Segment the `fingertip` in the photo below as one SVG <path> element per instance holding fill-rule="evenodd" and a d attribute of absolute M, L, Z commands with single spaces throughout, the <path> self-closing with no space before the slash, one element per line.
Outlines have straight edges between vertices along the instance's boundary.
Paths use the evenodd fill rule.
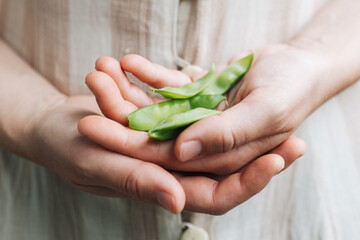
<path fill-rule="evenodd" d="M 119 67 L 119 61 L 109 56 L 102 56 L 97 59 L 95 63 L 95 69 L 99 71 L 101 71 L 108 72 L 109 70 L 110 69 L 114 67 L 114 66 Z"/>
<path fill-rule="evenodd" d="M 165 187 L 160 187 L 160 191 L 157 193 L 156 198 L 157 201 L 161 206 L 175 214 L 177 214 L 181 212 L 184 208 L 186 200 L 186 198 L 184 190 L 180 184 L 175 178 L 170 178 L 172 179 L 168 179 L 168 183 L 166 189 L 163 188 Z"/>
<path fill-rule="evenodd" d="M 157 178 L 154 183 L 157 185 L 156 202 L 161 206 L 171 212 L 175 214 L 179 213 L 184 209 L 185 203 L 186 198 L 185 193 L 183 188 L 176 178 L 167 172 L 163 175 L 159 173 L 157 174 Z M 148 175 L 148 177 L 154 176 L 156 174 L 154 173 Z M 165 169 L 161 171 L 166 171 Z"/>
<path fill-rule="evenodd" d="M 271 151 L 271 153 L 276 154 L 282 156 L 285 162 L 285 166 L 283 170 L 290 166 L 294 161 L 304 155 L 306 151 L 306 143 L 301 139 L 293 135 L 292 135 L 277 147 Z"/>
<path fill-rule="evenodd" d="M 270 181 L 272 177 L 279 173 L 284 168 L 285 164 L 284 159 L 280 155 L 274 154 L 267 154 L 257 159 L 252 162 L 245 168 L 243 173 L 240 176 L 240 182 L 245 188 L 248 193 L 249 198 L 250 197 L 256 194 L 262 190 Z"/>
<path fill-rule="evenodd" d="M 126 71 L 132 72 L 132 69 L 140 64 L 146 63 L 150 63 L 148 60 L 141 56 L 136 54 L 128 54 L 121 58 L 120 63 L 121 67 Z"/>
<path fill-rule="evenodd" d="M 269 153 L 258 158 L 248 166 L 257 174 L 261 174 L 265 176 L 266 175 L 270 178 L 278 173 L 284 168 L 285 164 L 284 158 L 278 154 L 270 153 Z M 264 175 L 265 172 L 266 174 Z"/>
<path fill-rule="evenodd" d="M 283 144 L 285 145 L 284 148 L 287 148 L 289 153 L 292 153 L 287 155 L 290 155 L 295 161 L 298 157 L 299 158 L 305 154 L 307 147 L 306 142 L 300 138 L 296 137 L 295 135 L 291 135 Z"/>
<path fill-rule="evenodd" d="M 95 71 L 88 73 L 85 79 L 85 83 L 94 94 L 96 96 L 103 91 L 110 89 L 108 90 L 116 89 L 116 85 L 113 81 L 111 77 L 107 74 L 103 72 L 99 71 Z"/>
<path fill-rule="evenodd" d="M 92 80 L 93 82 L 95 78 L 96 80 L 97 72 L 98 71 L 93 71 L 89 73 L 88 73 L 85 78 L 85 82 L 88 87 L 89 87 L 90 84 L 91 86 Z"/>
<path fill-rule="evenodd" d="M 283 170 L 285 166 L 285 162 L 283 158 L 279 155 L 275 154 L 272 154 L 267 157 L 271 158 L 272 162 L 271 164 L 272 164 L 271 168 L 274 170 L 274 174 L 272 175 L 275 175 Z"/>
<path fill-rule="evenodd" d="M 297 144 L 298 146 L 298 157 L 296 158 L 299 158 L 305 154 L 307 149 L 307 145 L 305 141 L 301 139 L 296 137 L 298 142 Z"/>
<path fill-rule="evenodd" d="M 157 193 L 157 201 L 161 206 L 175 214 L 179 214 L 184 208 L 185 204 L 185 194 L 182 188 L 180 186 L 177 188 L 171 189 L 177 193 L 169 193 L 161 191 Z"/>

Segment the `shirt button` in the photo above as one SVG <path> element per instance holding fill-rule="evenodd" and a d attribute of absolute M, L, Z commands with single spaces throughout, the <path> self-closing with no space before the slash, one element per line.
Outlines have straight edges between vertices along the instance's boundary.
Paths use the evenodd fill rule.
<path fill-rule="evenodd" d="M 209 240 L 209 236 L 207 232 L 202 228 L 201 228 L 189 223 L 184 223 L 183 226 L 182 233 L 180 239 L 181 240 Z"/>

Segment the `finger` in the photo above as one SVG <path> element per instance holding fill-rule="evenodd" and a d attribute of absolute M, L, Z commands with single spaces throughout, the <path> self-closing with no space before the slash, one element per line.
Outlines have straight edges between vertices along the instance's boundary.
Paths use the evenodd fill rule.
<path fill-rule="evenodd" d="M 178 213 L 182 210 L 185 203 L 185 197 L 183 189 L 177 180 L 168 172 L 162 168 L 154 164 L 145 162 L 132 158 L 109 152 L 107 150 L 94 146 L 85 153 L 80 153 L 77 160 L 82 167 L 82 170 L 86 172 L 88 176 L 86 187 L 82 186 L 88 191 L 93 191 L 97 194 L 124 197 L 144 202 L 148 202 L 161 205 L 168 210 L 174 213 Z M 84 182 L 83 178 L 78 182 Z"/>
<path fill-rule="evenodd" d="M 95 142 L 112 151 L 119 152 L 128 156 L 137 158 L 154 163 L 166 168 L 179 171 L 198 172 L 206 172 L 221 175 L 227 175 L 235 172 L 257 157 L 272 149 L 271 153 L 275 153 L 283 157 L 287 167 L 298 158 L 305 153 L 306 145 L 302 140 L 294 136 L 291 136 L 273 150 L 273 144 L 278 145 L 282 140 L 282 136 L 274 136 L 251 142 L 231 151 L 212 155 L 192 161 L 182 163 L 177 161 L 173 152 L 173 141 L 158 141 L 150 139 L 146 132 L 132 130 L 104 117 L 95 116 L 88 116 L 80 120 L 78 126 L 80 133 Z"/>
<path fill-rule="evenodd" d="M 269 103 L 265 103 L 260 100 L 265 98 L 256 93 L 252 93 L 241 102 L 218 115 L 203 119 L 191 125 L 180 134 L 176 141 L 175 148 L 175 154 L 180 161 L 186 161 L 203 156 L 222 152 L 226 152 L 252 141 L 272 135 L 289 132 L 290 129 L 284 129 L 281 124 L 283 119 L 280 117 L 274 117 L 279 115 Z"/>
<path fill-rule="evenodd" d="M 124 99 L 134 104 L 139 108 L 149 105 L 154 103 L 152 99 L 139 87 L 129 81 L 126 75 L 122 69 L 120 63 L 115 58 L 104 56 L 97 59 L 95 67 L 98 71 L 101 71 L 107 74 L 114 80 L 120 91 Z"/>
<path fill-rule="evenodd" d="M 159 164 L 163 164 L 166 162 L 177 162 L 173 152 L 173 141 L 158 141 L 150 139 L 147 133 L 148 132 L 132 130 L 116 122 L 101 116 L 91 115 L 80 120 L 78 124 L 78 129 L 80 133 L 95 142 L 108 149 L 116 152 L 120 152 L 125 155 L 153 162 Z M 167 167 L 169 167 L 168 163 Z"/>
<path fill-rule="evenodd" d="M 304 155 L 306 151 L 306 143 L 301 139 L 293 135 L 291 135 L 291 136 L 278 146 L 269 153 L 271 153 L 280 155 L 284 159 L 285 165 L 282 171 L 286 169 L 288 167 L 297 159 Z"/>
<path fill-rule="evenodd" d="M 177 161 L 174 155 L 172 141 L 158 141 L 150 139 L 146 132 L 132 130 L 104 117 L 92 115 L 94 116 L 88 116 L 80 120 L 78 126 L 80 133 L 93 141 L 110 150 L 147 161 L 155 163 L 165 168 L 179 171 L 200 172 L 207 172 L 219 175 L 227 175 L 235 172 L 263 153 L 273 149 L 272 144 L 277 142 L 281 142 L 282 136 L 274 136 L 249 143 L 231 151 L 213 155 L 196 160 L 183 163 Z M 286 140 L 271 152 L 281 155 L 285 160 L 287 167 L 305 152 L 304 141 L 293 136 Z"/>
<path fill-rule="evenodd" d="M 226 213 L 226 212 L 244 202 L 259 192 L 268 184 L 272 177 L 278 173 L 284 166 L 284 161 L 279 155 L 273 154 L 268 154 L 257 159 L 244 168 L 241 172 L 233 174 L 219 182 L 213 179 L 201 176 L 186 177 L 176 176 L 183 188 L 187 197 L 185 208 L 186 210 L 213 214 L 217 215 Z"/>
<path fill-rule="evenodd" d="M 209 170 L 217 170 L 219 166 L 215 166 L 212 168 L 204 167 L 206 161 L 196 161 L 184 163 L 179 162 L 174 155 L 173 146 L 173 141 L 159 141 L 151 139 L 146 132 L 133 130 L 123 126 L 105 117 L 95 115 L 91 115 L 80 120 L 78 124 L 78 129 L 81 134 L 87 137 L 87 138 L 109 150 L 146 161 L 154 163 L 168 169 L 180 171 L 189 171 L 193 172 L 197 171 L 201 171 L 205 172 Z M 221 162 L 217 162 L 218 165 L 222 164 Z"/>
<path fill-rule="evenodd" d="M 155 88 L 161 88 L 167 86 L 176 87 L 180 87 L 186 84 L 191 82 L 190 78 L 186 74 L 179 71 L 173 70 L 168 69 L 160 65 L 154 64 L 149 61 L 141 56 L 133 54 L 131 54 L 123 57 L 120 62 L 121 66 L 124 71 L 129 72 L 136 76 L 140 80 Z"/>
<path fill-rule="evenodd" d="M 237 171 L 258 157 L 270 151 L 270 153 L 275 153 L 283 157 L 287 166 L 289 165 L 305 153 L 304 143 L 301 139 L 291 136 L 285 140 L 283 139 L 287 137 L 282 134 L 278 134 L 253 141 L 236 148 L 230 151 L 222 153 L 219 153 L 207 156 L 192 161 L 184 162 L 187 163 L 193 163 L 189 165 L 196 171 L 207 172 L 219 175 L 228 175 Z"/>
<path fill-rule="evenodd" d="M 119 90 L 112 78 L 108 75 L 102 72 L 96 71 L 88 74 L 86 78 L 86 83 L 89 88 L 95 96 L 98 104 L 103 114 L 107 117 L 123 124 L 127 124 L 128 122 L 126 116 L 137 109 L 137 107 L 131 103 L 126 101 L 123 99 Z"/>
<path fill-rule="evenodd" d="M 107 118 L 101 116 L 91 115 L 80 120 L 78 124 L 78 129 L 80 133 L 103 147 L 112 151 L 121 153 L 128 156 L 140 159 L 157 164 L 168 169 L 180 171 L 203 172 L 213 172 L 217 174 L 232 172 L 238 169 L 238 160 L 231 156 L 219 157 L 220 159 L 216 156 L 211 156 L 210 159 L 204 159 L 197 161 L 191 161 L 183 163 L 179 162 L 175 157 L 173 149 L 173 141 L 159 141 L 150 139 L 147 133 L 142 131 L 136 131 L 125 127 Z M 223 167 L 224 165 L 228 166 L 232 164 L 233 165 L 231 169 Z M 220 161 L 224 158 L 224 162 Z"/>

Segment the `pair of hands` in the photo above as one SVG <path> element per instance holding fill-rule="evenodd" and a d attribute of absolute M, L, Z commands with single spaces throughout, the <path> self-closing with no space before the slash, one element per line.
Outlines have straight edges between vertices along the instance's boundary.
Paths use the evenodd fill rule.
<path fill-rule="evenodd" d="M 287 167 L 305 152 L 305 143 L 292 135 L 296 128 L 318 105 L 321 98 L 309 98 L 316 90 L 316 81 L 324 67 L 316 56 L 287 45 L 271 45 L 255 51 L 255 59 L 252 67 L 244 78 L 240 87 L 230 95 L 234 95 L 231 106 L 220 115 L 204 119 L 190 126 L 174 141 L 159 142 L 149 138 L 146 132 L 135 131 L 128 128 L 126 117 L 131 111 L 162 100 L 149 97 L 138 87 L 129 82 L 124 71 L 134 74 L 137 78 L 153 87 L 173 86 L 178 87 L 192 81 L 185 74 L 156 65 L 137 55 L 127 55 L 119 62 L 109 57 L 102 57 L 96 61 L 96 71 L 89 74 L 86 79 L 86 83 L 95 96 L 78 96 L 70 97 L 40 117 L 34 129 L 35 145 L 38 149 L 36 158 L 42 159 L 41 164 L 57 173 L 79 189 L 100 195 L 130 198 L 136 200 L 158 204 L 175 213 L 179 212 L 183 209 L 214 214 L 222 214 L 242 203 L 257 193 L 266 186 L 273 176 Z"/>

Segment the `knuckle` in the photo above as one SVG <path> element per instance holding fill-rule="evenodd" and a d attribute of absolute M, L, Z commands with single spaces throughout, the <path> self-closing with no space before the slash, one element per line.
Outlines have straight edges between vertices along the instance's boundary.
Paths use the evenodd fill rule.
<path fill-rule="evenodd" d="M 264 185 L 264 183 L 257 179 L 252 180 L 248 179 L 246 181 L 242 181 L 242 185 L 243 191 L 247 193 L 248 196 L 253 196 L 257 194 L 263 189 Z"/>
<path fill-rule="evenodd" d="M 147 167 L 147 163 L 142 161 L 141 161 L 133 167 L 130 171 L 125 178 L 125 179 L 120 185 L 119 190 L 135 198 L 136 199 L 142 199 L 142 195 L 140 190 L 141 188 L 141 169 L 143 169 Z"/>
<path fill-rule="evenodd" d="M 211 124 L 211 131 L 216 131 L 217 133 L 215 136 L 215 146 L 211 146 L 209 147 L 214 148 L 219 152 L 225 152 L 229 151 L 235 147 L 236 143 L 236 134 L 234 134 L 234 129 L 231 125 L 227 123 L 227 119 L 221 116 L 213 116 L 215 117 L 211 120 L 214 121 L 211 123 L 217 123 L 215 124 Z"/>
<path fill-rule="evenodd" d="M 94 178 L 95 178 L 94 167 L 90 164 L 89 163 L 86 158 L 79 157 L 75 159 L 74 160 L 75 165 L 72 172 L 71 177 L 72 182 L 75 182 L 79 184 L 88 184 L 92 183 Z"/>
<path fill-rule="evenodd" d="M 117 135 L 114 136 L 114 142 L 118 142 L 119 146 L 120 144 L 120 149 L 134 149 L 134 147 L 131 141 L 133 139 L 130 136 L 128 131 L 120 131 L 122 132 L 117 132 Z"/>
<path fill-rule="evenodd" d="M 229 151 L 234 148 L 235 144 L 235 139 L 236 135 L 235 135 L 233 130 L 227 125 L 224 129 L 223 129 L 221 138 L 222 137 L 221 141 L 223 145 L 222 148 L 223 148 L 223 152 L 225 152 Z"/>
<path fill-rule="evenodd" d="M 239 126 L 233 126 L 230 130 L 231 136 L 229 136 L 229 138 L 231 137 L 233 142 L 232 148 L 234 148 L 243 144 L 249 141 L 247 140 L 249 139 L 247 131 L 242 127 L 238 125 Z"/>
<path fill-rule="evenodd" d="M 221 201 L 219 201 L 217 192 L 216 190 L 219 184 L 219 182 L 214 182 L 212 192 L 212 196 L 211 201 L 209 204 L 208 213 L 217 216 L 222 215 L 229 211 L 231 209 L 227 206 L 223 205 Z"/>

